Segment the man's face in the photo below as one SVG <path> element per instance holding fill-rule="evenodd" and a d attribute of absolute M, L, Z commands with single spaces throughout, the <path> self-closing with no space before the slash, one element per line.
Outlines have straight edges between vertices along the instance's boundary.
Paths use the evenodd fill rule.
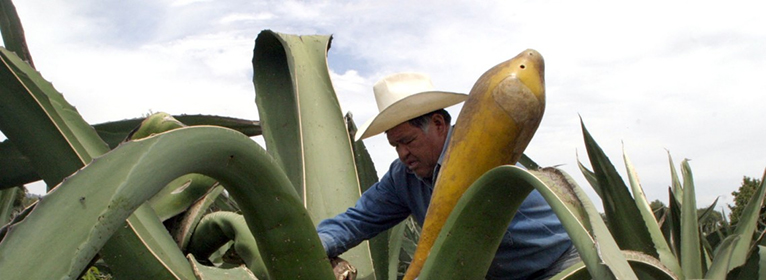
<path fill-rule="evenodd" d="M 436 114 L 432 116 L 429 127 L 426 132 L 408 122 L 405 122 L 387 131 L 387 137 L 389 142 L 396 150 L 400 160 L 412 171 L 417 175 L 423 178 L 428 178 L 432 176 L 434 168 L 438 161 L 447 136 L 448 126 L 441 115 Z"/>

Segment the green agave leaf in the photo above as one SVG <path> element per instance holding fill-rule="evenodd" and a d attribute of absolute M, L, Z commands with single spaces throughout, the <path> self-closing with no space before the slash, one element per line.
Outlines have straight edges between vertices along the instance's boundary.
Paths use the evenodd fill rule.
<path fill-rule="evenodd" d="M 260 122 L 256 121 L 219 116 L 203 115 L 178 115 L 174 116 L 163 112 L 159 112 L 142 119 L 134 119 L 112 122 L 98 124 L 94 126 L 99 135 L 109 133 L 115 135 L 121 135 L 121 139 L 115 143 L 107 142 L 113 148 L 126 139 L 140 139 L 148 136 L 152 134 L 166 131 L 184 126 L 207 125 L 220 126 L 236 130 L 250 137 L 261 135 Z"/>
<path fill-rule="evenodd" d="M 680 259 L 684 274 L 687 278 L 694 279 L 702 278 L 707 267 L 704 263 L 704 256 L 702 252 L 698 219 L 697 212 L 695 191 L 692 172 L 687 160 L 686 159 L 681 162 L 682 175 L 684 179 L 683 188 L 683 202 L 681 206 L 681 234 L 683 237 L 681 244 L 681 255 Z"/>
<path fill-rule="evenodd" d="M 188 252 L 199 258 L 208 258 L 219 248 L 223 246 L 230 241 L 234 241 L 233 245 L 236 252 L 242 259 L 253 274 L 259 279 L 269 279 L 268 272 L 260 256 L 255 239 L 249 230 L 243 216 L 242 215 L 230 212 L 218 211 L 207 215 L 200 221 L 195 230 L 188 247 Z"/>
<path fill-rule="evenodd" d="M 478 179 L 464 194 L 457 204 L 436 241 L 418 279 L 482 279 L 486 274 L 497 249 L 510 222 L 523 201 L 533 189 L 530 185 L 518 177 L 509 176 L 498 169 L 493 169 Z"/>
<path fill-rule="evenodd" d="M 676 256 L 681 256 L 681 246 L 683 239 L 681 232 L 681 204 L 676 198 L 671 188 L 669 188 L 669 196 L 668 215 L 665 222 L 668 228 L 665 234 L 667 240 L 669 239 L 668 243 Z"/>
<path fill-rule="evenodd" d="M 3 63 L 0 68 L 0 96 L 4 101 L 0 106 L 0 130 L 14 143 L 21 153 L 27 156 L 37 172 L 48 185 L 49 190 L 71 174 L 90 162 L 94 158 L 107 152 L 109 148 L 98 136 L 94 130 L 49 82 L 45 81 L 40 74 L 12 53 L 0 48 L 0 57 Z M 160 253 L 161 248 L 147 248 L 154 253 L 143 255 L 145 248 L 126 245 L 125 247 L 107 246 L 100 255 L 106 259 L 114 259 L 120 256 L 141 255 L 146 257 L 130 260 L 134 262 L 143 261 L 150 261 L 152 257 L 160 258 L 153 261 L 172 271 L 173 274 L 184 274 L 180 271 L 188 270 L 188 263 L 181 263 L 182 267 L 174 267 L 178 262 L 162 258 L 168 255 Z M 132 228 L 142 222 L 151 220 L 153 216 L 136 218 L 127 228 L 119 227 L 122 232 L 111 240 L 119 244 L 132 244 L 130 240 L 118 240 L 144 231 Z M 164 229 L 161 224 L 140 226 L 149 227 L 153 226 Z M 133 239 L 144 240 L 151 238 L 135 236 Z M 123 264 L 113 262 L 109 266 L 118 266 Z M 143 215 L 144 211 L 139 211 L 136 215 Z M 116 269 L 116 271 L 129 271 L 127 270 Z M 151 242 L 144 245 L 152 246 Z"/>
<path fill-rule="evenodd" d="M 586 180 L 592 187 L 599 197 L 603 198 L 604 196 L 595 173 L 587 168 L 582 163 L 579 159 L 579 154 L 577 157 L 577 161 L 579 169 L 586 179 Z"/>
<path fill-rule="evenodd" d="M 299 36 L 276 33 L 268 30 L 260 33 L 256 41 L 253 61 L 256 98 L 260 117 L 263 122 L 264 138 L 269 152 L 281 163 L 316 223 L 324 219 L 332 217 L 352 206 L 359 197 L 359 184 L 356 173 L 354 158 L 345 123 L 328 73 L 326 56 L 331 36 Z"/>
<path fill-rule="evenodd" d="M 167 186 L 148 201 L 150 205 L 155 211 L 160 220 L 164 221 L 184 211 L 195 202 L 217 185 L 217 181 L 209 177 L 199 174 L 188 174 L 171 181 Z M 159 112 L 148 117 L 138 126 L 128 133 L 127 140 L 135 140 L 145 138 L 151 135 L 187 126 L 167 113 Z"/>
<path fill-rule="evenodd" d="M 719 245 L 723 238 L 718 237 L 722 235 L 716 225 L 711 225 L 704 223 L 713 212 L 719 198 L 717 198 L 711 205 L 704 209 L 702 213 L 698 213 L 698 222 L 700 226 L 700 240 L 704 255 L 707 263 L 712 263 L 714 255 L 714 248 Z M 714 231 L 712 230 L 717 229 Z"/>
<path fill-rule="evenodd" d="M 663 265 L 673 271 L 674 274 L 683 277 L 683 271 L 678 261 L 669 246 L 656 219 L 648 201 L 647 200 L 636 171 L 623 147 L 623 158 L 626 166 L 626 170 L 636 206 L 641 216 L 656 250 L 658 258 Z"/>
<path fill-rule="evenodd" d="M 361 193 L 362 193 L 369 189 L 371 186 L 379 181 L 375 167 L 371 157 L 363 141 L 353 141 L 357 128 L 350 112 L 344 117 L 347 128 L 349 140 L 352 144 L 352 148 L 356 170 L 359 182 L 359 188 Z"/>
<path fill-rule="evenodd" d="M 637 277 L 629 267 L 626 259 L 604 221 L 588 196 L 568 174 L 556 168 L 547 168 L 537 172 L 531 172 L 542 184 L 537 183 L 533 184 L 545 199 L 559 218 L 588 269 L 590 274 L 596 279 L 633 279 Z"/>
<path fill-rule="evenodd" d="M 214 179 L 201 174 L 186 174 L 172 181 L 161 191 L 147 202 L 154 210 L 159 219 L 163 221 L 182 213 L 185 211 L 195 202 L 211 191 L 214 187 L 218 186 L 218 182 Z"/>
<path fill-rule="evenodd" d="M 593 279 L 588 272 L 587 268 L 583 262 L 578 263 L 574 264 L 568 268 L 554 276 L 548 280 L 591 280 Z"/>
<path fill-rule="evenodd" d="M 9 140 L 0 142 L 0 166 L 4 166 L 0 171 L 0 189 L 18 186 L 37 181 L 41 179 L 31 164 L 28 158 L 20 153 L 16 147 Z M 174 115 L 173 118 L 187 125 L 213 125 L 231 128 L 251 137 L 261 135 L 260 122 L 242 119 L 218 116 L 202 115 Z M 100 138 L 112 149 L 125 140 L 130 132 L 138 127 L 145 118 L 135 118 L 126 120 L 96 124 L 93 126 Z"/>
<path fill-rule="evenodd" d="M 108 147 L 97 135 L 94 129 L 87 124 L 77 112 L 75 108 L 66 102 L 61 94 L 56 91 L 50 83 L 44 80 L 42 76 L 17 56 L 5 49 L 0 48 L 0 97 L 3 101 L 0 105 L 0 130 L 14 143 L 21 153 L 28 156 L 34 168 L 51 189 L 67 176 L 76 171 L 93 158 L 108 151 Z"/>
<path fill-rule="evenodd" d="M 401 223 L 399 226 L 385 231 L 370 239 L 369 244 L 371 257 L 376 279 L 380 280 L 395 279 L 398 267 L 398 258 L 400 247 L 390 247 L 393 239 L 399 239 L 393 242 L 400 244 L 403 234 L 395 235 L 391 233 L 400 233 L 402 227 Z M 357 128 L 350 111 L 344 118 L 348 133 L 350 143 L 352 143 L 352 147 L 357 174 L 359 182 L 360 193 L 363 193 L 379 180 L 372 159 L 363 142 L 364 141 L 353 141 Z M 396 255 L 396 261 L 390 257 Z"/>
<path fill-rule="evenodd" d="M 332 86 L 327 65 L 327 53 L 331 36 L 298 36 L 278 33 L 266 30 L 260 33 L 256 39 L 253 61 L 256 102 L 262 124 L 264 138 L 269 152 L 278 161 L 290 178 L 315 224 L 340 213 L 353 206 L 360 195 L 359 185 L 351 143 L 335 92 Z M 374 278 L 374 274 L 368 241 L 363 243 L 340 256 L 358 268 L 358 279 Z"/>
<path fill-rule="evenodd" d="M 211 206 L 221 211 L 240 212 L 241 212 L 241 210 L 234 200 L 231 199 L 228 194 L 224 193 L 220 194 L 222 195 L 217 195 L 214 200 Z M 210 194 L 207 195 L 210 196 Z"/>
<path fill-rule="evenodd" d="M 31 165 L 28 158 L 21 154 L 15 146 L 8 140 L 0 142 L 0 166 L 3 166 L 0 169 L 0 190 L 21 186 L 28 183 L 40 180 L 40 177 Z"/>
<path fill-rule="evenodd" d="M 377 279 L 399 279 L 399 276 L 403 276 L 406 268 L 399 269 L 400 259 L 400 255 L 404 249 L 405 243 L 405 234 L 407 218 L 406 220 L 386 231 L 389 236 L 387 246 L 388 258 L 385 262 L 388 266 L 380 268 L 384 271 L 378 272 L 378 265 L 383 262 L 378 262 L 376 254 L 378 251 L 374 250 L 375 247 L 371 245 L 371 250 L 373 254 L 373 261 L 376 266 L 376 272 L 379 278 Z M 417 244 L 413 243 L 413 253 L 415 245 Z M 403 272 L 399 275 L 399 271 Z M 385 273 L 385 277 L 381 275 Z"/>
<path fill-rule="evenodd" d="M 190 244 L 193 233 L 200 221 L 205 215 L 211 207 L 219 199 L 223 197 L 222 192 L 223 194 L 224 188 L 219 185 L 213 189 L 201 199 L 193 204 L 188 210 L 184 212 L 183 217 L 181 217 L 176 229 L 172 230 L 179 247 L 184 251 L 187 251 L 188 244 Z M 230 209 L 225 209 L 221 211 L 233 211 Z"/>
<path fill-rule="evenodd" d="M 519 158 L 518 163 L 528 169 L 533 170 L 541 168 L 538 164 L 525 154 L 522 153 L 522 156 Z"/>
<path fill-rule="evenodd" d="M 223 268 L 227 268 L 232 266 L 226 261 L 232 261 L 229 258 L 229 254 L 231 254 L 230 250 L 234 243 L 233 241 L 229 241 L 214 252 L 210 256 L 207 260 L 214 266 Z M 239 264 L 242 265 L 244 264 Z"/>
<path fill-rule="evenodd" d="M 732 255 L 736 241 L 740 239 L 740 235 L 736 234 L 733 234 L 726 237 L 722 242 L 716 249 L 715 255 L 710 267 L 705 275 L 705 279 L 725 279 L 727 274 L 730 270 L 730 263 Z"/>
<path fill-rule="evenodd" d="M 188 255 L 187 257 L 193 268 L 196 279 L 203 280 L 216 280 L 220 279 L 235 280 L 255 280 L 262 279 L 257 277 L 249 270 L 243 266 L 232 268 L 222 268 L 206 266 L 201 264 L 192 256 Z"/>
<path fill-rule="evenodd" d="M 131 130 L 125 141 L 142 139 L 152 135 L 186 126 L 186 125 L 177 120 L 168 114 L 163 112 L 159 112 L 149 116 L 140 123 L 140 125 Z"/>
<path fill-rule="evenodd" d="M 24 219 L 34 208 L 35 205 L 36 207 L 37 202 L 34 203 L 28 207 L 24 208 L 21 212 L 16 215 L 7 223 L 0 227 L 0 241 L 4 238 L 7 233 L 9 228 L 13 225 Z"/>
<path fill-rule="evenodd" d="M 7 223 L 11 220 L 14 208 L 14 203 L 19 195 L 19 188 L 17 187 L 15 188 L 11 188 L 0 190 L 0 225 L 3 225 Z"/>
<path fill-rule="evenodd" d="M 700 240 L 704 243 L 702 244 L 706 254 L 712 257 L 714 257 L 715 248 L 719 246 L 724 239 L 728 236 L 732 234 L 732 233 L 726 230 L 727 226 L 724 226 L 706 235 L 703 232 L 703 238 Z M 712 258 L 710 261 L 712 262 Z"/>
<path fill-rule="evenodd" d="M 760 211 L 762 208 L 766 194 L 766 170 L 761 180 L 761 184 L 755 194 L 750 199 L 742 213 L 734 233 L 743 236 L 736 243 L 732 256 L 730 268 L 738 267 L 745 264 L 752 245 L 751 239 L 746 237 L 754 236 L 760 215 Z"/>
<path fill-rule="evenodd" d="M 267 30 L 260 33 L 257 37 L 253 61 L 256 102 L 263 125 L 264 137 L 268 151 L 278 160 L 296 187 L 296 189 L 317 223 L 323 219 L 331 217 L 341 212 L 334 209 L 320 210 L 321 206 L 314 204 L 338 204 L 321 202 L 335 201 L 341 202 L 343 210 L 354 203 L 358 197 L 358 185 L 351 145 L 336 96 L 328 73 L 326 56 L 331 36 L 300 36 L 281 34 Z M 348 187 L 352 187 L 356 195 L 345 195 L 345 200 L 337 200 L 337 189 L 324 190 L 318 185 Z"/>
<path fill-rule="evenodd" d="M 225 127 L 239 131 L 248 136 L 257 136 L 261 134 L 260 122 L 250 120 L 210 115 L 167 115 L 173 119 L 188 126 L 201 125 L 211 125 Z M 135 118 L 124 120 L 94 124 L 93 126 L 98 134 L 112 149 L 128 138 L 130 133 L 142 124 L 147 118 Z M 151 115 L 153 115 L 166 113 L 156 113 Z"/>
<path fill-rule="evenodd" d="M 676 201 L 681 202 L 683 201 L 683 188 L 673 161 L 669 151 L 668 152 L 668 158 L 670 167 L 671 177 L 671 181 L 672 193 L 675 197 Z"/>
<path fill-rule="evenodd" d="M 669 222 L 670 216 L 669 209 L 666 205 L 665 207 L 657 209 L 653 211 L 660 227 L 660 229 L 667 244 L 670 246 L 672 243 L 670 231 Z M 671 246 L 671 251 L 675 254 L 675 249 Z"/>
<path fill-rule="evenodd" d="M 646 223 L 636 223 L 643 220 L 635 201 L 621 177 L 606 155 L 590 134 L 581 120 L 581 125 L 585 144 L 592 167 L 602 193 L 602 201 L 606 217 L 609 222 L 608 226 L 621 250 L 637 251 L 645 253 L 654 257 L 658 257 L 658 253 L 648 229 Z"/>
<path fill-rule="evenodd" d="M 681 279 L 668 269 L 657 259 L 648 255 L 639 252 L 627 251 L 622 251 L 631 268 L 639 277 L 639 279 L 656 279 L 654 280 L 665 279 L 670 280 Z M 584 263 L 580 262 L 566 269 L 560 273 L 549 279 L 554 280 L 588 280 L 593 279 L 588 272 L 587 268 Z"/>
<path fill-rule="evenodd" d="M 640 252 L 630 251 L 622 251 L 625 257 L 633 270 L 640 279 L 669 280 L 683 279 L 685 278 L 680 278 L 665 266 L 659 259 Z"/>
<path fill-rule="evenodd" d="M 115 277 L 129 279 L 142 279 L 141 268 L 152 268 L 158 279 L 175 277 L 188 278 L 192 276 L 191 267 L 165 227 L 161 222 L 185 210 L 193 203 L 202 196 L 216 184 L 216 180 L 200 174 L 187 174 L 172 181 L 161 191 L 150 199 L 146 207 L 150 207 L 155 211 L 136 211 L 129 217 L 127 227 L 121 227 L 118 231 L 101 250 L 100 254 L 106 261 L 112 270 Z M 132 130 L 127 137 L 132 140 L 144 138 L 157 133 L 183 127 L 185 126 L 168 114 L 160 112 L 153 114 L 142 121 L 140 125 Z M 161 240 L 155 243 L 150 240 Z"/>
<path fill-rule="evenodd" d="M 732 269 L 728 274 L 726 279 L 748 280 L 755 279 L 766 279 L 766 247 L 761 245 L 757 245 L 753 250 L 746 262 L 743 266 Z"/>
<path fill-rule="evenodd" d="M 414 256 L 420 237 L 422 230 L 422 228 L 412 216 L 410 216 L 398 225 L 403 227 L 401 241 L 398 247 L 391 247 L 394 248 L 399 248 L 399 253 L 395 258 L 391 258 L 392 262 L 398 262 L 397 279 L 404 277 L 406 270 L 411 264 L 414 258 Z M 398 274 L 400 270 L 402 274 Z M 391 239 L 395 241 L 395 238 Z"/>
<path fill-rule="evenodd" d="M 0 33 L 2 33 L 3 42 L 10 51 L 14 52 L 31 66 L 34 67 L 33 61 L 29 50 L 27 46 L 24 31 L 18 14 L 11 0 L 0 0 L 0 26 Z"/>
<path fill-rule="evenodd" d="M 194 275 L 192 270 L 184 256 L 151 207 L 144 204 L 135 209 L 135 214 L 129 216 L 126 222 L 105 244 L 101 252 L 113 275 L 122 279 L 193 279 Z M 83 195 L 80 200 L 84 208 L 88 207 L 90 203 L 88 196 Z"/>
<path fill-rule="evenodd" d="M 578 250 L 590 273 L 596 279 L 637 279 L 599 215 L 588 198 L 566 174 L 556 168 L 547 168 L 529 172 L 515 166 L 506 165 L 491 170 L 478 179 L 466 192 L 456 206 L 436 241 L 433 249 L 421 272 L 420 279 L 482 279 L 486 272 L 507 226 L 521 203 L 532 189 L 537 189 L 551 206 L 559 218 Z"/>
<path fill-rule="evenodd" d="M 665 279 L 670 280 L 681 279 L 668 269 L 657 259 L 648 255 L 639 252 L 627 251 L 622 251 L 631 268 L 639 275 L 639 279 L 652 279 L 656 280 Z M 580 262 L 566 269 L 560 273 L 552 277 L 551 280 L 588 280 L 593 279 L 588 272 L 584 263 Z"/>
<path fill-rule="evenodd" d="M 300 125 L 298 105 L 295 86 L 292 81 L 293 77 L 287 60 L 292 58 L 288 56 L 287 52 L 277 34 L 269 31 L 262 31 L 256 39 L 253 61 L 254 74 L 253 81 L 256 93 L 255 101 L 259 112 L 259 118 L 263 123 L 262 127 L 264 131 L 263 135 L 268 151 L 285 171 L 302 201 L 305 195 L 302 185 L 303 180 L 302 151 L 300 147 L 301 135 L 297 130 Z M 326 44 L 321 47 L 326 49 Z"/>
<path fill-rule="evenodd" d="M 248 226 L 259 244 L 259 250 L 271 275 L 276 279 L 333 279 L 333 274 L 309 216 L 286 176 L 273 159 L 257 144 L 239 132 L 217 127 L 189 127 L 175 130 L 138 141 L 125 143 L 82 169 L 62 183 L 61 187 L 49 193 L 24 220 L 12 226 L 0 244 L 0 269 L 8 279 L 71 279 L 77 277 L 113 233 L 134 210 L 173 179 L 188 173 L 199 173 L 218 179 L 227 189 L 242 208 Z M 155 172 L 160 165 L 165 172 Z M 53 246 L 58 250 L 45 250 Z M 47 264 L 40 268 L 39 263 Z"/>
<path fill-rule="evenodd" d="M 703 212 L 698 214 L 698 222 L 701 222 L 706 220 L 714 211 L 714 209 L 720 197 L 719 197 L 715 199 L 713 203 L 704 209 Z"/>

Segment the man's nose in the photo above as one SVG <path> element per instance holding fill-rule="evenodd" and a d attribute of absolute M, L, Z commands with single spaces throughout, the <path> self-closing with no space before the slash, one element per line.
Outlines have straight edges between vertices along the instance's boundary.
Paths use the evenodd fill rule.
<path fill-rule="evenodd" d="M 398 145 L 396 148 L 396 150 L 399 156 L 400 161 L 404 161 L 410 153 L 409 149 L 405 146 L 407 145 Z"/>

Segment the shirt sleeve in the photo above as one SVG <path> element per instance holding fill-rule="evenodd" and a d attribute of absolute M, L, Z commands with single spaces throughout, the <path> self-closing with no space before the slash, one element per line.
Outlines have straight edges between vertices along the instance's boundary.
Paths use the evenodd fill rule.
<path fill-rule="evenodd" d="M 402 203 L 397 195 L 390 172 L 384 175 L 382 179 L 362 194 L 355 206 L 332 218 L 322 221 L 316 228 L 328 257 L 334 257 L 341 254 L 365 240 L 369 239 L 394 226 L 406 218 L 410 212 L 406 204 Z"/>

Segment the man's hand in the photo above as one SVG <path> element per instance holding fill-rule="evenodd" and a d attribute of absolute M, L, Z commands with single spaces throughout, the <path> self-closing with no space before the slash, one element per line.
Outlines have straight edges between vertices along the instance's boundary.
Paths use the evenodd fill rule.
<path fill-rule="evenodd" d="M 333 267 L 333 271 L 337 280 L 355 280 L 357 275 L 357 269 L 345 260 L 339 257 L 335 257 L 330 259 L 331 265 Z"/>

